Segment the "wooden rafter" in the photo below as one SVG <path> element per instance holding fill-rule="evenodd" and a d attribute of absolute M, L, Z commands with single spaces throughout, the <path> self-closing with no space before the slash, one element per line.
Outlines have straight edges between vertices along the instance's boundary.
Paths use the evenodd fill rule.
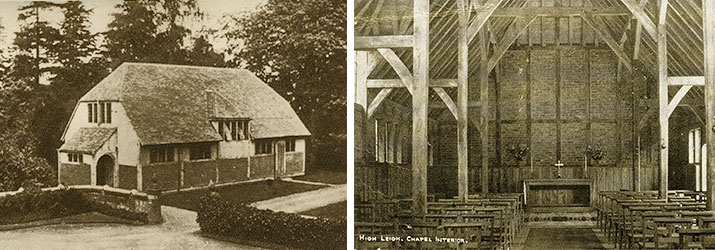
<path fill-rule="evenodd" d="M 492 71 L 496 66 L 501 58 L 508 49 L 514 42 L 529 26 L 536 18 L 535 14 L 524 18 L 527 21 L 523 23 L 518 22 L 515 19 L 512 25 L 519 32 L 506 32 L 502 38 L 497 44 L 494 48 L 494 53 L 490 59 L 488 63 L 488 71 Z"/>
<path fill-rule="evenodd" d="M 412 88 L 413 82 L 413 78 L 412 74 L 407 67 L 402 61 L 394 52 L 392 49 L 386 48 L 379 48 L 378 51 L 384 58 L 392 67 L 398 75 L 406 87 L 408 91 L 412 94 L 413 90 Z"/>
<path fill-rule="evenodd" d="M 448 108 L 447 105 L 443 102 L 430 102 L 429 107 L 431 109 L 444 109 Z M 481 106 L 481 102 L 479 101 L 469 101 L 467 105 L 469 109 L 470 108 L 478 108 Z"/>
<path fill-rule="evenodd" d="M 386 99 L 388 95 L 392 92 L 393 88 L 383 88 L 370 103 L 367 110 L 367 117 L 369 120 L 373 116 L 375 112 Z"/>
<path fill-rule="evenodd" d="M 401 79 L 367 79 L 367 88 L 402 88 L 406 87 L 404 83 Z M 446 88 L 457 87 L 457 79 L 432 79 L 428 81 L 431 88 Z"/>
<path fill-rule="evenodd" d="M 355 50 L 375 49 L 380 48 L 391 48 L 412 47 L 414 42 L 412 35 L 387 35 L 385 36 L 356 36 L 354 39 L 354 44 Z"/>
<path fill-rule="evenodd" d="M 497 8 L 503 0 L 488 0 L 485 4 L 475 7 L 477 10 L 477 14 L 474 19 L 470 24 L 467 30 L 468 38 L 467 43 L 469 43 L 473 40 L 492 14 Z M 477 4 L 477 1 L 472 1 L 473 5 Z"/>
<path fill-rule="evenodd" d="M 586 14 L 595 15 L 620 16 L 625 15 L 631 15 L 631 12 L 618 7 L 607 7 L 603 8 L 591 7 L 526 7 L 524 8 L 498 8 L 493 12 L 492 16 L 504 17 L 507 16 L 512 17 L 536 15 L 537 16 L 558 17 L 577 16 Z"/>
<path fill-rule="evenodd" d="M 616 55 L 623 64 L 630 70 L 632 70 L 631 61 L 629 56 L 625 52 L 621 46 L 616 41 L 611 35 L 608 31 L 603 21 L 598 18 L 596 18 L 592 15 L 582 15 L 582 17 L 590 26 L 594 28 L 595 32 L 604 40 L 609 47 Z"/>
<path fill-rule="evenodd" d="M 458 116 L 458 107 L 446 91 L 442 88 L 433 88 L 433 89 L 443 101 L 456 120 Z"/>
<path fill-rule="evenodd" d="M 678 76 L 680 77 L 669 76 L 668 79 L 668 84 L 672 86 L 690 85 L 695 86 L 704 86 L 705 84 L 705 80 L 703 76 Z"/>
<path fill-rule="evenodd" d="M 657 40 L 657 28 L 655 24 L 648 16 L 645 12 L 643 7 L 634 0 L 620 0 L 631 12 L 636 18 L 650 36 L 655 40 Z"/>
<path fill-rule="evenodd" d="M 674 96 L 672 100 L 668 103 L 667 110 L 667 117 L 669 117 L 681 101 L 692 87 L 692 85 L 684 85 L 686 86 L 682 86 Z"/>

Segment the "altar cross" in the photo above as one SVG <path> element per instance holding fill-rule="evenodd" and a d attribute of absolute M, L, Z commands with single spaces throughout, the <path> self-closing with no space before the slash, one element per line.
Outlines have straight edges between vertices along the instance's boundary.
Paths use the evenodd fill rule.
<path fill-rule="evenodd" d="M 564 165 L 559 159 L 558 161 L 555 165 L 556 168 L 557 166 L 557 178 L 561 178 L 561 173 L 560 168 L 564 166 Z"/>

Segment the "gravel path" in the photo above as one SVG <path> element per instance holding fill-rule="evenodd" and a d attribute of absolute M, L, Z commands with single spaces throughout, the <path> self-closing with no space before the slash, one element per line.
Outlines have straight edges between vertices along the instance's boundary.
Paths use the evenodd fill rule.
<path fill-rule="evenodd" d="M 291 213 L 297 213 L 317 208 L 347 200 L 347 187 L 346 183 L 341 185 L 333 185 L 329 187 L 307 192 L 278 197 L 273 199 L 252 203 L 251 205 L 260 209 L 269 209 L 275 211 L 281 211 Z"/>
<path fill-rule="evenodd" d="M 138 226 L 115 224 L 92 224 L 88 225 L 76 224 L 43 226 L 39 227 L 8 231 L 0 231 L 0 250 L 29 249 L 73 249 L 165 249 L 262 249 L 254 247 L 240 245 L 211 239 L 198 235 L 199 227 L 196 221 L 196 213 L 191 211 L 166 206 L 162 206 L 162 211 L 165 221 L 162 225 Z"/>

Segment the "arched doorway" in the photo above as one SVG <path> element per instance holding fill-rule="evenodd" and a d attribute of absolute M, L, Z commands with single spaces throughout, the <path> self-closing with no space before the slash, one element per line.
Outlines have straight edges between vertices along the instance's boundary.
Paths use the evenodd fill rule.
<path fill-rule="evenodd" d="M 97 164 L 96 184 L 100 186 L 106 185 L 113 186 L 114 161 L 112 157 L 108 155 L 103 155 L 99 160 Z"/>

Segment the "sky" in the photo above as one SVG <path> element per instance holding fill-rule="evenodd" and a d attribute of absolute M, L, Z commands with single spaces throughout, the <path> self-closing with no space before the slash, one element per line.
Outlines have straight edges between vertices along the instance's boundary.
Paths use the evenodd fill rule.
<path fill-rule="evenodd" d="M 204 26 L 217 29 L 220 28 L 220 21 L 222 16 L 226 14 L 237 14 L 242 12 L 255 10 L 257 6 L 266 2 L 268 0 L 197 0 L 199 8 L 207 15 L 203 22 L 192 25 L 193 29 L 197 30 Z M 5 28 L 0 35 L 0 48 L 6 48 L 10 46 L 15 36 L 13 33 L 19 31 L 20 22 L 17 21 L 17 17 L 20 12 L 16 9 L 30 1 L 10 0 L 0 0 L 0 25 Z M 114 6 L 123 0 L 89 0 L 87 1 L 82 1 L 88 9 L 94 9 L 90 19 L 91 24 L 90 31 L 94 33 L 106 30 L 109 23 L 112 19 L 111 13 L 117 12 Z M 52 22 L 61 20 L 63 14 L 59 11 L 54 12 L 46 11 L 40 15 L 46 17 L 48 21 Z M 222 50 L 226 48 L 225 41 L 219 39 L 211 41 L 217 50 Z M 66 2 L 64 1 L 52 1 L 55 2 Z"/>

